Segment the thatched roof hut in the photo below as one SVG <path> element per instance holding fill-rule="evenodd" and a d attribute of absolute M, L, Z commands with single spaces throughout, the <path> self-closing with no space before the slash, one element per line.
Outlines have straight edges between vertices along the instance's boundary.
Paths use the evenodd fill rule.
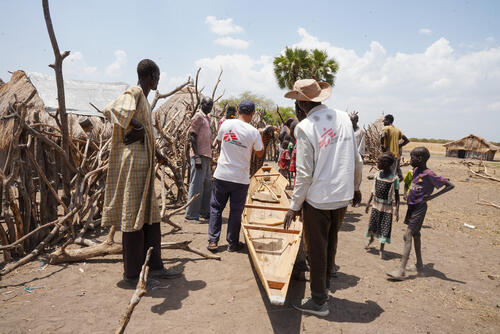
<path fill-rule="evenodd" d="M 72 80 L 65 80 L 66 105 L 71 133 L 74 138 L 87 139 L 87 134 L 80 126 L 78 121 L 87 116 L 92 124 L 92 132 L 88 135 L 98 138 L 101 134 L 105 138 L 110 137 L 112 130 L 111 124 L 104 122 L 102 115 L 93 109 L 88 102 L 91 102 L 99 108 L 102 108 L 121 94 L 127 88 L 127 84 L 121 83 L 102 83 Z M 0 117 L 10 114 L 9 105 L 15 102 L 15 96 L 20 101 L 24 100 L 36 91 L 28 106 L 27 123 L 42 123 L 49 126 L 57 127 L 55 120 L 48 114 L 57 111 L 57 92 L 55 78 L 44 74 L 17 71 L 12 74 L 10 81 L 0 86 Z M 0 119 L 0 130 L 2 134 L 0 138 L 0 150 L 8 148 L 12 135 L 13 119 L 5 120 Z"/>
<path fill-rule="evenodd" d="M 192 108 L 192 100 L 191 96 L 196 100 L 195 90 L 193 86 L 187 86 L 170 97 L 159 107 L 153 111 L 153 119 L 159 118 L 158 119 L 160 127 L 163 128 L 169 123 L 169 131 L 176 129 L 179 131 L 183 132 L 188 125 L 191 118 Z M 218 104 L 214 104 L 212 111 L 209 115 L 211 119 L 213 136 L 215 136 L 218 122 L 223 115 L 223 110 Z M 199 92 L 200 100 L 204 97 Z M 179 125 L 180 121 L 184 124 Z"/>
<path fill-rule="evenodd" d="M 443 145 L 446 149 L 446 156 L 452 157 L 465 158 L 472 158 L 485 160 L 489 161 L 493 160 L 496 152 L 499 148 L 481 137 L 470 134 L 470 135 L 461 139 L 453 141 Z"/>

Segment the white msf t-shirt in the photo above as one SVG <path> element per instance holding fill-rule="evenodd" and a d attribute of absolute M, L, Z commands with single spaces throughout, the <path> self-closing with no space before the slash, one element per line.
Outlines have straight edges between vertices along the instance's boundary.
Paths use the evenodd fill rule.
<path fill-rule="evenodd" d="M 219 157 L 217 167 L 214 173 L 214 178 L 221 180 L 244 184 L 249 184 L 249 172 L 252 149 L 256 151 L 263 150 L 263 143 L 259 131 L 251 125 L 238 119 L 228 119 L 223 122 L 217 134 L 217 140 L 221 140 L 221 148 Z"/>

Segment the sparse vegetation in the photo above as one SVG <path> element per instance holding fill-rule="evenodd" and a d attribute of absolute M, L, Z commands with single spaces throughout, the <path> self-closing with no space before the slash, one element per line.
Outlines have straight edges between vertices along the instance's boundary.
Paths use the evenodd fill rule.
<path fill-rule="evenodd" d="M 413 137 L 408 139 L 412 142 L 435 143 L 437 143 L 444 144 L 452 141 L 453 140 L 443 139 L 439 139 L 429 138 L 431 139 L 425 138 L 415 138 Z"/>

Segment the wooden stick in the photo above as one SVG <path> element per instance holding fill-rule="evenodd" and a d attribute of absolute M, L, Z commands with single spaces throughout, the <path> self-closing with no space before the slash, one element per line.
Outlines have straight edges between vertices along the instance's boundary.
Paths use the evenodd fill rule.
<path fill-rule="evenodd" d="M 62 65 L 65 58 L 69 56 L 70 52 L 65 50 L 61 55 L 55 34 L 51 18 L 48 0 L 42 0 L 42 4 L 46 26 L 51 43 L 55 58 L 54 64 L 49 65 L 55 72 L 57 90 L 58 110 L 60 118 L 60 125 L 62 137 L 62 149 L 65 154 L 65 156 L 69 158 L 71 156 L 70 149 L 71 138 L 70 137 L 68 127 L 68 117 L 66 112 L 65 97 L 63 74 Z M 70 174 L 68 169 L 62 168 L 64 197 L 68 199 L 71 198 L 70 187 Z M 75 169 L 68 160 L 69 165 Z"/>
<path fill-rule="evenodd" d="M 487 179 L 494 181 L 500 182 L 500 179 L 492 177 L 493 176 L 486 176 L 479 173 L 475 172 L 470 169 L 470 168 L 469 166 L 469 171 L 474 175 L 482 178 Z"/>
<path fill-rule="evenodd" d="M 217 79 L 217 81 L 215 85 L 211 96 L 211 100 L 214 101 L 215 94 L 219 84 L 221 80 L 220 79 L 223 72 L 223 69 L 221 68 L 219 75 Z"/>
<path fill-rule="evenodd" d="M 108 235 L 107 240 L 96 246 L 76 249 L 66 250 L 61 247 L 49 255 L 49 264 L 55 264 L 67 262 L 77 262 L 91 258 L 101 256 L 120 254 L 122 253 L 122 245 L 114 242 L 114 235 L 116 230 L 115 226 L 112 226 Z"/>
<path fill-rule="evenodd" d="M 151 254 L 153 247 L 150 247 L 147 252 L 145 261 L 143 265 L 135 291 L 130 300 L 125 312 L 122 316 L 118 327 L 115 332 L 115 334 L 120 334 L 124 333 L 126 327 L 129 322 L 134 309 L 138 304 L 147 291 L 147 281 L 149 272 L 149 268 L 148 264 Z"/>
<path fill-rule="evenodd" d="M 52 147 L 62 156 L 64 161 L 73 173 L 76 173 L 81 174 L 81 171 L 77 170 L 74 166 L 70 161 L 69 157 L 66 153 L 61 147 L 51 140 L 36 130 L 32 128 L 29 125 L 25 124 L 23 126 L 30 134 L 39 139 L 48 145 Z"/>
<path fill-rule="evenodd" d="M 27 149 L 26 147 L 25 152 L 33 166 L 34 166 L 38 174 L 42 179 L 54 197 L 57 201 L 63 208 L 65 213 L 69 212 L 67 207 L 58 195 L 52 185 L 49 181 L 39 165 L 36 161 L 28 148 Z"/>
<path fill-rule="evenodd" d="M 0 275 L 4 276 L 5 275 L 23 265 L 27 263 L 38 256 L 45 246 L 49 243 L 59 230 L 59 226 L 55 226 L 42 242 L 40 242 L 38 246 L 29 254 L 24 257 L 18 261 L 12 264 L 7 265 L 4 269 L 0 271 Z"/>
<path fill-rule="evenodd" d="M 489 206 L 496 207 L 494 208 L 500 209 L 500 205 L 499 205 L 495 203 L 484 200 L 478 200 L 476 203 L 480 205 Z"/>
<path fill-rule="evenodd" d="M 271 227 L 256 226 L 245 224 L 242 226 L 246 229 L 258 230 L 265 231 L 280 233 L 296 234 L 300 234 L 301 231 L 297 230 L 283 229 L 269 228 Z"/>
<path fill-rule="evenodd" d="M 23 237 L 8 245 L 0 246 L 0 250 L 8 249 L 12 249 L 13 248 L 18 244 L 22 242 L 40 230 L 47 227 L 54 225 L 59 225 L 64 223 L 80 210 L 80 206 L 73 208 L 71 212 L 70 212 L 66 215 L 57 219 L 51 222 L 40 226 L 29 233 L 23 236 Z"/>
<path fill-rule="evenodd" d="M 160 94 L 158 90 L 156 91 L 155 95 L 151 104 L 151 110 L 155 110 L 154 109 L 159 99 L 167 98 L 168 97 L 183 89 L 186 86 L 192 82 L 191 77 L 188 77 L 187 81 L 177 87 L 171 91 L 167 93 L 163 94 Z"/>
<path fill-rule="evenodd" d="M 252 204 L 245 204 L 245 208 L 260 209 L 264 210 L 281 211 L 287 211 L 290 209 L 285 207 L 267 206 Z"/>
<path fill-rule="evenodd" d="M 275 194 L 275 193 L 266 183 L 261 181 L 260 183 L 266 187 L 269 191 L 276 201 L 279 201 L 279 198 L 277 194 Z"/>
<path fill-rule="evenodd" d="M 205 253 L 197 249 L 190 247 L 189 244 L 193 241 L 191 240 L 187 241 L 177 242 L 169 242 L 161 243 L 161 248 L 164 249 L 180 249 L 194 253 L 203 257 L 209 259 L 221 260 L 221 258 L 222 257 L 211 254 Z"/>
<path fill-rule="evenodd" d="M 256 174 L 252 176 L 257 177 L 275 176 L 279 176 L 282 174 L 278 173 L 270 173 L 268 174 Z"/>

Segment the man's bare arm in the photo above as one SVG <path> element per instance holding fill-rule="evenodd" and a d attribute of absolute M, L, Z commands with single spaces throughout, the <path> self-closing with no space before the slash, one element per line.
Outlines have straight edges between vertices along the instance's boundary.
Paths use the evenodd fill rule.
<path fill-rule="evenodd" d="M 201 168 L 202 166 L 201 160 L 198 154 L 197 141 L 197 137 L 196 133 L 192 132 L 190 132 L 189 135 L 189 139 L 194 155 L 195 163 L 195 167 L 197 168 Z"/>
<path fill-rule="evenodd" d="M 402 135 L 402 141 L 403 139 L 402 143 L 399 144 L 399 147 L 402 147 L 408 144 L 409 142 L 408 138 L 404 135 Z"/>
<path fill-rule="evenodd" d="M 386 138 L 385 137 L 385 132 L 382 132 L 380 139 L 381 147 L 383 152 L 387 151 L 386 150 L 385 141 Z"/>

